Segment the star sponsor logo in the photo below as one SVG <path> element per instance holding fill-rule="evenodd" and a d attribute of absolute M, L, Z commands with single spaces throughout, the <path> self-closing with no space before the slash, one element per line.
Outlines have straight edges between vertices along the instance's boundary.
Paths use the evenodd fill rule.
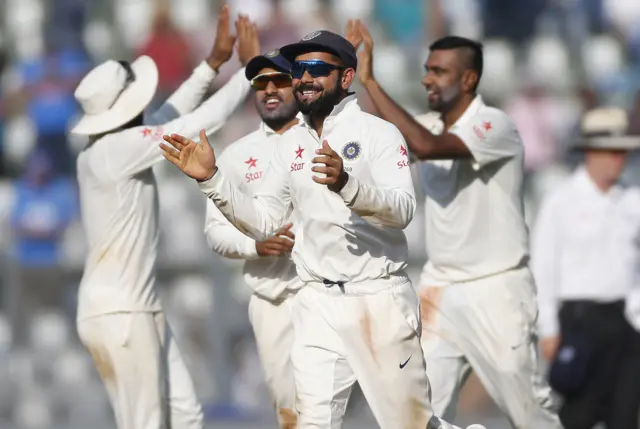
<path fill-rule="evenodd" d="M 304 151 L 304 149 L 299 146 L 297 150 L 295 151 L 296 155 L 296 158 L 294 159 L 298 159 L 298 158 L 302 159 L 302 155 Z"/>
<path fill-rule="evenodd" d="M 263 171 L 260 171 L 256 172 L 247 172 L 245 175 L 246 184 L 247 183 L 249 183 L 253 181 L 261 179 L 263 175 Z"/>
<path fill-rule="evenodd" d="M 163 133 L 163 128 L 159 126 L 157 127 L 152 127 L 154 128 L 146 127 L 144 129 L 140 130 L 141 135 L 142 133 L 143 138 L 146 138 L 151 137 L 152 140 L 157 140 L 162 139 Z"/>
<path fill-rule="evenodd" d="M 255 158 L 251 157 L 247 160 L 243 162 L 248 165 L 248 168 L 256 168 L 258 159 L 253 159 Z"/>

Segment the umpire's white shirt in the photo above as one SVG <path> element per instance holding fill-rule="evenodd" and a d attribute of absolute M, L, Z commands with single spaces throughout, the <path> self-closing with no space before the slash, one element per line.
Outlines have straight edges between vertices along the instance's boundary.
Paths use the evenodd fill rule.
<path fill-rule="evenodd" d="M 640 188 L 617 185 L 605 193 L 597 187 L 584 167 L 579 167 L 570 178 L 551 193 L 543 202 L 536 221 L 532 236 L 532 267 L 538 288 L 540 307 L 539 324 L 542 337 L 558 334 L 558 308 L 561 300 L 588 300 L 606 302 L 626 299 L 633 290 L 640 287 L 638 275 L 640 267 Z"/>
<path fill-rule="evenodd" d="M 524 220 L 522 191 L 523 171 L 523 145 L 513 121 L 501 110 L 485 105 L 479 94 L 449 131 L 460 138 L 472 153 L 472 158 L 452 160 L 432 160 L 423 162 L 420 170 L 422 186 L 426 197 L 426 245 L 428 261 L 423 271 L 421 281 L 422 286 L 436 286 L 476 279 L 505 271 L 518 266 L 528 258 L 528 231 Z"/>
<path fill-rule="evenodd" d="M 259 295 L 272 300 L 279 298 L 287 291 L 298 290 L 302 284 L 297 276 L 294 263 L 289 256 L 279 257 L 260 257 L 256 249 L 256 240 L 244 234 L 229 222 L 211 200 L 207 199 L 205 234 L 210 248 L 217 253 L 228 258 L 245 259 L 244 270 L 244 278 L 247 284 Z M 259 129 L 228 146 L 217 160 L 225 169 L 225 176 L 232 185 L 247 195 L 252 196 L 259 188 L 275 150 L 282 141 L 282 136 L 271 129 L 265 123 L 261 123 Z M 293 223 L 292 233 L 296 231 L 297 225 L 293 219 L 286 219 L 285 223 Z"/>
<path fill-rule="evenodd" d="M 201 189 L 236 227 L 252 236 L 260 239 L 275 231 L 289 216 L 292 209 L 298 225 L 292 256 L 299 276 L 303 282 L 343 281 L 354 284 L 364 284 L 373 281 L 405 282 L 407 278 L 404 270 L 408 256 L 407 242 L 403 230 L 413 218 L 415 210 L 415 196 L 404 139 L 398 129 L 390 123 L 361 111 L 353 95 L 343 100 L 326 119 L 321 137 L 305 121 L 286 132 L 274 152 L 270 167 L 263 177 L 260 189 L 250 198 L 238 190 L 227 177 L 230 166 L 220 163 L 218 173 L 208 181 L 200 184 Z M 312 180 L 311 162 L 324 139 L 344 160 L 344 166 L 349 175 L 349 181 L 339 194 Z"/>
<path fill-rule="evenodd" d="M 201 63 L 185 83 L 176 91 L 159 110 L 145 120 L 145 125 L 107 134 L 90 143 L 79 155 L 77 165 L 82 217 L 89 248 L 79 292 L 78 320 L 107 313 L 162 310 L 155 288 L 155 269 L 158 240 L 158 198 L 156 181 L 151 167 L 164 158 L 158 145 L 165 133 L 175 132 L 196 138 L 200 129 L 205 128 L 209 133 L 217 130 L 246 96 L 249 87 L 242 69 L 222 88 L 197 109 L 191 112 L 202 100 L 216 73 L 205 63 Z"/>

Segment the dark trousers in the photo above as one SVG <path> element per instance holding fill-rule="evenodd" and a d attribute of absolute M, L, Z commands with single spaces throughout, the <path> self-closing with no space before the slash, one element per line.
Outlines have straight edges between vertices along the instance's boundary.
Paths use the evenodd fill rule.
<path fill-rule="evenodd" d="M 599 422 L 605 422 L 607 429 L 638 429 L 640 398 L 640 334 L 634 330 L 624 317 L 624 302 L 600 303 L 585 301 L 568 301 L 563 303 L 559 316 L 561 333 L 564 339 L 572 335 L 586 334 L 587 342 L 590 352 L 587 381 L 580 391 L 566 396 L 560 412 L 560 417 L 565 429 L 590 429 Z"/>

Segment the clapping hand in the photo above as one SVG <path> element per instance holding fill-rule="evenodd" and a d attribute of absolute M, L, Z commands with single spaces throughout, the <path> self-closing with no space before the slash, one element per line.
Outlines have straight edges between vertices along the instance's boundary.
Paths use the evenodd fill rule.
<path fill-rule="evenodd" d="M 200 132 L 200 143 L 197 143 L 187 138 L 177 134 L 166 135 L 162 138 L 169 144 L 161 143 L 160 146 L 164 157 L 179 168 L 186 175 L 198 181 L 205 181 L 213 177 L 217 170 L 216 161 L 214 151 L 210 145 L 206 136 L 206 132 L 203 128 Z"/>
<path fill-rule="evenodd" d="M 317 183 L 324 184 L 333 192 L 339 192 L 348 181 L 348 174 L 344 171 L 342 158 L 329 146 L 326 140 L 322 144 L 322 148 L 315 151 L 318 156 L 313 158 L 312 163 L 317 164 L 323 164 L 326 166 L 313 166 L 311 170 L 314 172 L 326 174 L 326 177 L 313 176 L 313 180 Z"/>

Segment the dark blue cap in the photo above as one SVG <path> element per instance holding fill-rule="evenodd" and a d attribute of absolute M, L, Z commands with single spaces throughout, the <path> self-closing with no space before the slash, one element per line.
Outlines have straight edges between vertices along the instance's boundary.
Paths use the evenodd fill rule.
<path fill-rule="evenodd" d="M 293 63 L 296 57 L 305 53 L 314 52 L 326 52 L 339 57 L 345 67 L 357 69 L 357 56 L 355 48 L 350 42 L 343 37 L 335 33 L 325 30 L 321 30 L 310 33 L 305 36 L 298 42 L 284 46 L 280 49 L 281 53 L 289 62 Z"/>
<path fill-rule="evenodd" d="M 265 54 L 254 57 L 248 63 L 245 68 L 245 75 L 248 80 L 250 80 L 257 76 L 260 71 L 265 68 L 272 68 L 284 73 L 291 73 L 291 63 L 286 58 L 281 55 L 279 50 L 275 49 Z"/>

